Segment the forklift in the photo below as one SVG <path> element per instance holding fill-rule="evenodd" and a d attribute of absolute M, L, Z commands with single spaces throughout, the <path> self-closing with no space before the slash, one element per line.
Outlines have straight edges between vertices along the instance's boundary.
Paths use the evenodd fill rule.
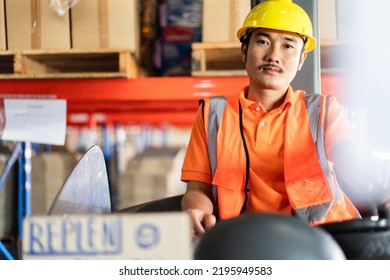
<path fill-rule="evenodd" d="M 346 259 L 372 260 L 377 259 L 390 259 L 390 210 L 387 204 L 382 204 L 371 209 L 371 213 L 362 218 L 341 222 L 336 222 L 310 227 L 302 224 L 294 218 L 271 214 L 258 213 L 244 214 L 233 219 L 218 222 L 216 226 L 202 236 L 195 251 L 195 258 L 202 259 L 326 259 L 338 259 L 343 258 L 340 254 L 340 247 Z M 309 92 L 319 93 L 321 88 L 320 81 L 320 50 L 318 46 L 308 57 L 302 70 L 298 73 L 293 82 L 297 88 L 302 88 Z M 130 213 L 161 211 L 176 211 L 180 208 L 181 196 L 177 196 L 130 207 L 120 211 Z M 318 1 L 296 0 L 294 2 L 303 7 L 312 19 L 314 36 L 319 38 L 318 15 Z M 370 136 L 378 136 L 382 143 L 389 142 L 390 138 L 374 131 L 370 131 Z M 372 121 L 378 121 L 375 117 L 378 113 L 367 112 Z M 251 0 L 252 8 L 263 1 Z M 386 120 L 381 123 L 386 127 Z"/>

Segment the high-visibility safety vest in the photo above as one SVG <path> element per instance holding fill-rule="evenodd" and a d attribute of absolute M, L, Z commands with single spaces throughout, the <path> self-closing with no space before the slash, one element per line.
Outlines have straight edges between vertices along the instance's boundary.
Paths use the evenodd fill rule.
<path fill-rule="evenodd" d="M 301 90 L 294 106 L 300 107 L 289 110 L 285 126 L 284 153 L 284 170 L 286 191 L 294 215 L 312 225 L 330 222 L 361 218 L 358 211 L 341 189 L 329 164 L 325 154 L 324 135 L 327 119 L 326 96 L 318 94 L 307 94 Z M 244 136 L 242 121 L 242 110 L 238 97 L 228 98 L 221 96 L 216 96 L 203 100 L 203 110 L 209 110 L 205 122 L 210 163 L 212 175 L 213 195 L 216 212 L 220 219 L 225 219 L 237 216 L 244 212 L 248 201 L 248 187 L 250 159 Z M 225 167 L 229 167 L 228 172 Z"/>

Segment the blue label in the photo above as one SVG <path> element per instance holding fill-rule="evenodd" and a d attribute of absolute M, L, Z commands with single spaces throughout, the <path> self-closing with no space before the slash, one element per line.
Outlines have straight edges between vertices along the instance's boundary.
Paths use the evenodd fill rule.
<path fill-rule="evenodd" d="M 142 249 L 150 249 L 156 246 L 160 241 L 160 231 L 158 227 L 152 224 L 141 224 L 136 230 L 135 239 L 136 237 L 136 244 Z"/>
<path fill-rule="evenodd" d="M 116 255 L 121 254 L 122 250 L 122 224 L 120 219 L 105 219 L 90 216 L 86 219 L 68 217 L 59 219 L 50 219 L 43 221 L 31 219 L 27 225 L 29 228 L 29 232 L 24 253 L 31 256 L 44 256 L 48 255 L 63 256 L 71 256 Z"/>

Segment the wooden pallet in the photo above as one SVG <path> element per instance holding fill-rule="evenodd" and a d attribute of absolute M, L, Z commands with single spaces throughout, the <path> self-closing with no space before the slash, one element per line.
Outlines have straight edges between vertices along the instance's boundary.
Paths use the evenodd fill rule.
<path fill-rule="evenodd" d="M 241 44 L 232 42 L 233 43 L 192 43 L 192 76 L 242 76 L 246 75 L 245 66 L 242 61 L 240 49 Z"/>
<path fill-rule="evenodd" d="M 132 54 L 127 50 L 118 49 L 81 50 L 69 49 L 71 50 L 58 50 L 48 51 L 44 50 L 6 51 L 0 52 L 0 79 L 36 79 L 59 78 L 136 78 L 140 76 L 140 69 L 136 60 Z"/>

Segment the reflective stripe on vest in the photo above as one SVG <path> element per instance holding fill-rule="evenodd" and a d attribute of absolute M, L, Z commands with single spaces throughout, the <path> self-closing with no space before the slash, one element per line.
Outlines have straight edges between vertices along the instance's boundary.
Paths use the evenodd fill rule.
<path fill-rule="evenodd" d="M 304 95 L 304 100 L 306 104 L 306 110 L 309 118 L 310 126 L 310 131 L 314 141 L 318 159 L 321 167 L 326 177 L 329 186 L 334 196 L 334 200 L 320 204 L 298 209 L 294 209 L 296 216 L 305 221 L 312 223 L 325 220 L 330 208 L 344 199 L 345 197 L 337 182 L 334 179 L 334 175 L 329 166 L 328 163 L 325 152 L 324 139 L 324 132 L 323 119 L 326 124 L 326 113 L 322 109 L 322 102 L 323 98 L 318 94 Z M 217 150 L 216 148 L 218 129 L 228 101 L 224 96 L 210 97 L 210 104 L 208 118 L 207 137 L 210 163 L 213 179 L 217 168 Z M 218 201 L 218 196 L 217 186 L 213 186 L 213 192 L 214 202 L 217 207 Z M 359 217 L 357 212 L 352 215 Z"/>
<path fill-rule="evenodd" d="M 328 210 L 333 202 L 343 199 L 343 193 L 337 183 L 334 179 L 331 171 L 326 157 L 325 146 L 324 140 L 325 140 L 324 130 L 324 126 L 320 124 L 322 124 L 322 100 L 323 100 L 319 94 L 312 94 L 308 95 L 305 95 L 306 101 L 306 109 L 309 117 L 310 125 L 310 130 L 315 144 L 316 150 L 320 165 L 321 166 L 333 193 L 335 197 L 335 200 L 330 202 L 302 209 L 295 209 L 296 215 L 304 220 L 308 220 L 308 216 L 311 215 L 311 219 L 317 220 L 324 220 Z M 328 111 L 325 111 L 324 122 L 326 124 L 327 115 Z"/>
<path fill-rule="evenodd" d="M 208 121 L 207 142 L 209 153 L 211 172 L 213 178 L 217 167 L 217 147 L 216 149 L 217 143 L 217 135 L 222 116 L 225 109 L 227 103 L 227 99 L 223 96 L 216 96 L 211 98 L 210 99 L 210 104 L 208 117 Z M 217 205 L 217 199 L 218 195 L 216 186 L 214 186 L 212 190 L 214 200 L 214 204 Z"/>

